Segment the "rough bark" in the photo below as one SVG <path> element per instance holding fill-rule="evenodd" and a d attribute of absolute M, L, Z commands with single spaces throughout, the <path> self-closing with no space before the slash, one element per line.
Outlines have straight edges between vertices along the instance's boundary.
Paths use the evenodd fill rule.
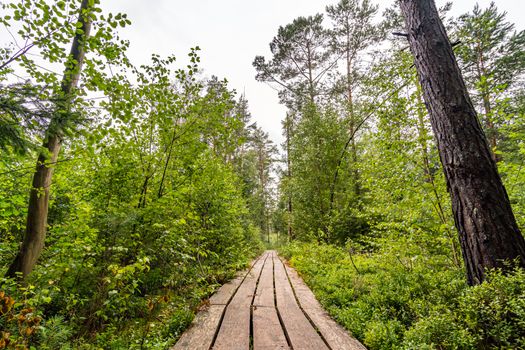
<path fill-rule="evenodd" d="M 15 277 L 19 272 L 22 280 L 32 271 L 43 248 L 46 236 L 50 189 L 54 167 L 57 161 L 61 146 L 63 134 L 63 126 L 67 119 L 67 113 L 70 109 L 72 92 L 77 87 L 85 54 L 84 41 L 89 35 L 91 24 L 90 16 L 86 14 L 89 2 L 88 0 L 82 0 L 78 22 L 82 32 L 77 33 L 73 39 L 70 54 L 70 60 L 66 65 L 61 85 L 61 96 L 57 99 L 61 101 L 57 107 L 57 112 L 50 122 L 43 145 L 47 152 L 40 154 L 37 161 L 36 168 L 33 178 L 28 207 L 28 211 L 25 235 L 20 250 L 6 273 L 6 277 Z"/>
<path fill-rule="evenodd" d="M 477 284 L 484 280 L 486 268 L 505 267 L 504 262 L 515 259 L 521 267 L 525 267 L 525 241 L 517 226 L 506 191 L 499 175 L 486 138 L 484 134 L 466 88 L 443 25 L 439 17 L 433 0 L 400 0 L 400 6 L 405 20 L 409 42 L 429 113 L 450 195 L 456 227 L 458 231 L 469 284 Z"/>

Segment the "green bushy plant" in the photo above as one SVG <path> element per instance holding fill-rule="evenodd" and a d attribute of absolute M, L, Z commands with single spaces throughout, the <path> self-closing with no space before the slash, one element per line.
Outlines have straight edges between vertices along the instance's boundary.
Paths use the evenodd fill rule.
<path fill-rule="evenodd" d="M 331 245 L 307 243 L 292 243 L 282 248 L 281 253 L 291 260 L 292 264 L 299 272 L 331 315 L 371 350 L 380 349 L 525 349 L 525 272 L 519 268 L 507 276 L 498 271 L 489 271 L 487 280 L 480 285 L 472 287 L 467 286 L 462 270 L 454 266 L 446 255 L 447 250 L 427 246 L 432 244 L 420 237 L 416 239 L 406 232 L 404 236 L 400 236 L 401 226 L 378 238 L 383 248 L 373 253 L 357 252 L 351 258 L 349 250 Z"/>

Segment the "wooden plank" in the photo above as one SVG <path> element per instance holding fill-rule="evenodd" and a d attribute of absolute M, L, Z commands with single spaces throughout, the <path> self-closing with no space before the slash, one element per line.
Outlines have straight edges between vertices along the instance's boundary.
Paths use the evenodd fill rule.
<path fill-rule="evenodd" d="M 292 347 L 295 349 L 308 350 L 325 350 L 329 349 L 297 304 L 292 288 L 288 280 L 284 266 L 280 260 L 276 258 L 274 260 L 274 273 L 277 308 L 283 322 L 285 330 Z"/>
<path fill-rule="evenodd" d="M 246 274 L 246 270 L 245 272 L 237 276 L 227 283 L 220 287 L 216 293 L 209 298 L 209 304 L 214 305 L 226 305 L 234 293 L 242 282 Z"/>
<path fill-rule="evenodd" d="M 190 327 L 171 350 L 207 350 L 211 347 L 216 350 L 250 350 L 250 335 L 253 336 L 253 350 L 290 349 L 290 344 L 294 349 L 309 350 L 343 349 L 348 350 L 367 350 L 364 346 L 354 339 L 341 327 L 332 320 L 294 269 L 284 264 L 272 250 L 264 254 L 255 263 L 244 279 L 240 275 L 220 288 L 218 292 L 210 298 L 209 306 L 198 314 Z M 252 334 L 250 334 L 250 324 L 252 324 Z M 215 334 L 218 334 L 214 343 Z"/>
<path fill-rule="evenodd" d="M 289 347 L 275 307 L 274 289 L 273 282 L 273 257 L 276 257 L 276 253 L 270 250 L 269 255 L 260 277 L 252 308 L 253 336 L 253 340 L 254 350 L 290 349 Z"/>
<path fill-rule="evenodd" d="M 176 344 L 171 350 L 209 350 L 216 332 L 220 324 L 221 318 L 227 303 L 235 292 L 247 273 L 247 271 L 242 271 L 234 279 L 224 285 L 210 298 L 208 307 L 198 312 L 192 324 L 183 334 Z M 251 262 L 252 268 L 260 258 Z"/>
<path fill-rule="evenodd" d="M 275 307 L 274 297 L 273 274 L 273 266 L 272 259 L 275 253 L 271 250 L 268 254 L 268 259 L 261 273 L 254 300 L 253 304 L 254 306 L 269 307 Z"/>
<path fill-rule="evenodd" d="M 275 307 L 261 307 L 253 306 L 253 342 L 254 350 L 266 350 L 289 349 L 283 330 L 279 321 Z"/>
<path fill-rule="evenodd" d="M 269 253 L 265 253 L 257 262 L 248 274 L 234 296 L 230 303 L 227 307 L 215 342 L 213 346 L 213 350 L 249 350 L 250 340 L 250 327 L 251 305 L 256 288 L 256 284 L 267 257 Z"/>
<path fill-rule="evenodd" d="M 313 293 L 299 276 L 296 271 L 285 263 L 288 274 L 298 300 L 302 308 L 319 331 L 332 349 L 361 350 L 366 350 L 366 348 L 356 339 L 350 336 L 347 331 L 333 320 L 323 308 L 316 298 Z"/>
<path fill-rule="evenodd" d="M 211 296 L 209 300 L 209 304 L 214 305 L 226 305 L 230 300 L 232 296 L 235 292 L 244 279 L 247 274 L 247 270 L 240 272 L 231 280 L 219 288 L 216 293 Z M 250 269 L 259 261 L 262 256 L 261 256 L 253 260 L 250 264 Z"/>
<path fill-rule="evenodd" d="M 212 343 L 217 328 L 220 322 L 225 306 L 223 305 L 210 305 L 204 310 L 199 311 L 191 325 L 183 334 L 176 344 L 171 350 L 209 350 Z"/>

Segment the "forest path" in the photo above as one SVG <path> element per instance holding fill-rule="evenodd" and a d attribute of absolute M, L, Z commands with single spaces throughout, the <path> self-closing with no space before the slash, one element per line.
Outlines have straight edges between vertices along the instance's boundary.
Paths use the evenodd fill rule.
<path fill-rule="evenodd" d="M 307 350 L 363 350 L 367 349 L 331 319 L 299 276 L 296 271 L 280 259 L 275 251 L 266 251 L 252 263 L 251 268 L 221 287 L 210 299 L 205 309 L 200 311 L 190 327 L 181 337 L 172 350 L 267 350 L 284 349 Z"/>

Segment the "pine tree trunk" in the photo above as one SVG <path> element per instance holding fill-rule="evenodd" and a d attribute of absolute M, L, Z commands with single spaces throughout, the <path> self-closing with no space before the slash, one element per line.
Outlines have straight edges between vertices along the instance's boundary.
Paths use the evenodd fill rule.
<path fill-rule="evenodd" d="M 61 87 L 60 104 L 56 107 L 57 111 L 51 121 L 46 134 L 46 139 L 43 144 L 48 154 L 41 153 L 38 158 L 35 172 L 33 178 L 28 207 L 28 212 L 25 236 L 19 252 L 6 273 L 6 277 L 16 277 L 18 273 L 22 279 L 31 273 L 44 246 L 46 234 L 50 191 L 54 167 L 58 159 L 63 135 L 63 125 L 67 117 L 67 113 L 70 109 L 72 91 L 77 87 L 85 52 L 83 42 L 89 35 L 91 24 L 91 17 L 85 14 L 89 4 L 89 0 L 82 0 L 78 22 L 82 32 L 76 34 L 73 40 L 70 55 L 72 66 L 66 65 Z"/>
<path fill-rule="evenodd" d="M 443 25 L 439 17 L 433 0 L 401 0 L 400 4 L 405 20 L 409 42 L 431 120 L 451 199 L 455 223 L 458 230 L 469 284 L 477 284 L 485 279 L 485 268 L 504 267 L 504 261 L 516 259 L 521 266 L 525 268 L 525 241 L 517 226 L 506 191 L 499 175 L 486 138 L 484 134 L 469 96 Z"/>

